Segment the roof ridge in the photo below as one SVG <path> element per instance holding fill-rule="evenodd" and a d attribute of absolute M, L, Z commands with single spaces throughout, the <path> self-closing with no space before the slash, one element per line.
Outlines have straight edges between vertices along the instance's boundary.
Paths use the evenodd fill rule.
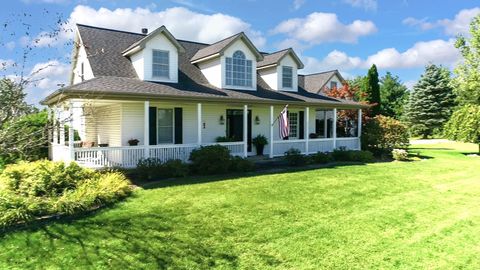
<path fill-rule="evenodd" d="M 319 72 L 308 74 L 303 74 L 303 76 L 307 76 L 318 75 L 331 72 L 339 72 L 338 69 L 334 69 L 334 70 L 325 71 L 321 72 Z"/>
<path fill-rule="evenodd" d="M 95 26 L 89 25 L 84 24 L 76 23 L 77 26 L 80 26 L 92 28 L 101 30 L 105 30 L 114 32 L 118 32 L 123 33 L 132 34 L 144 36 L 148 36 L 146 34 L 133 32 L 129 31 L 120 30 L 108 28 Z"/>
<path fill-rule="evenodd" d="M 207 45 L 212 46 L 219 43 L 231 38 L 237 36 L 241 34 L 244 34 L 244 32 L 242 31 L 238 33 L 225 38 L 216 42 L 211 44 L 207 44 Z"/>

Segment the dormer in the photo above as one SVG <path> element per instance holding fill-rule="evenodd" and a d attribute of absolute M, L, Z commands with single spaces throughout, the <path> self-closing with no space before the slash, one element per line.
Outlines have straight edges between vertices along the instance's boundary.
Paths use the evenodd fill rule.
<path fill-rule="evenodd" d="M 191 63 L 197 65 L 210 84 L 223 89 L 248 90 L 256 90 L 257 86 L 256 73 L 257 61 L 261 61 L 263 57 L 246 35 L 243 32 L 230 37 L 201 49 L 191 58 Z"/>
<path fill-rule="evenodd" d="M 270 54 L 264 55 L 264 60 L 257 63 L 257 71 L 262 78 L 273 90 L 282 91 L 289 91 L 298 92 L 298 70 L 303 68 L 304 66 L 300 59 L 291 48 Z"/>
<path fill-rule="evenodd" d="M 75 36 L 74 41 L 74 48 L 72 58 L 72 70 L 70 74 L 70 85 L 75 84 L 94 78 L 93 72 L 90 64 L 85 46 L 82 41 L 77 27 Z"/>
<path fill-rule="evenodd" d="M 182 46 L 166 28 L 164 25 L 152 32 L 130 46 L 122 52 L 124 56 L 129 57 L 136 72 L 139 79 L 146 81 L 166 82 L 177 83 L 178 81 L 178 56 L 180 52 L 184 52 L 185 50 Z"/>

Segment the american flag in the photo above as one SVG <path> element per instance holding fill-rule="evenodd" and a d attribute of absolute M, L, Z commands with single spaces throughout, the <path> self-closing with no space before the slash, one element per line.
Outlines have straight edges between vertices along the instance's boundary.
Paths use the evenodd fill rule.
<path fill-rule="evenodd" d="M 288 137 L 290 132 L 289 128 L 288 113 L 288 105 L 286 105 L 278 117 L 279 125 L 279 134 L 281 139 Z"/>

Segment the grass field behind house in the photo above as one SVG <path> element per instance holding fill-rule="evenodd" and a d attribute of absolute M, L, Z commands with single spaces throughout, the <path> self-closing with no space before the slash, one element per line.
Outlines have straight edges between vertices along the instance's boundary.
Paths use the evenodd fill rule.
<path fill-rule="evenodd" d="M 477 151 L 477 146 L 457 143 L 444 143 L 431 145 L 415 145 L 413 151 L 425 157 L 422 161 L 379 163 L 364 165 L 347 165 L 313 170 L 222 179 L 217 177 L 162 182 L 136 191 L 133 197 L 110 209 L 105 209 L 82 219 L 67 221 L 57 221 L 4 233 L 0 238 L 0 269 L 186 269 L 270 269 L 318 269 L 322 268 L 351 269 L 436 269 L 479 269 L 480 262 L 480 157 L 468 157 L 462 153 Z"/>

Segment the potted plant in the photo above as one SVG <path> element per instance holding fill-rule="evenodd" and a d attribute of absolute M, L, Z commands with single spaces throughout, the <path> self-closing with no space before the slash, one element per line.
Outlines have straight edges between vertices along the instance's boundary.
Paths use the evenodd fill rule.
<path fill-rule="evenodd" d="M 264 146 L 268 144 L 268 142 L 267 138 L 263 135 L 258 134 L 254 139 L 253 137 L 252 143 L 255 145 L 256 149 L 257 155 L 263 155 L 264 147 Z"/>
<path fill-rule="evenodd" d="M 137 146 L 139 142 L 139 140 L 137 139 L 130 139 L 129 141 L 128 139 L 128 144 L 131 146 Z"/>

